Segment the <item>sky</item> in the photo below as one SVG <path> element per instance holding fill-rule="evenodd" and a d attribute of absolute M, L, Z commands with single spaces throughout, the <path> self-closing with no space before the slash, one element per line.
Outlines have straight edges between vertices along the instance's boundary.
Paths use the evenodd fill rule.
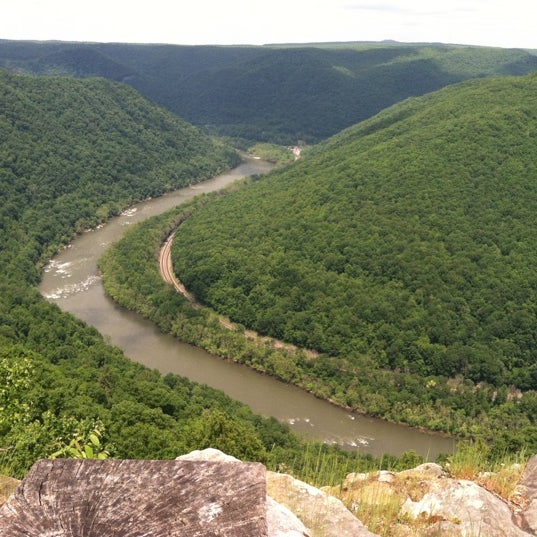
<path fill-rule="evenodd" d="M 11 39 L 182 44 L 187 45 L 220 44 L 249 44 L 395 40 L 403 42 L 437 42 L 515 48 L 537 48 L 537 2 L 532 0 L 248 0 L 4 0 L 0 13 L 0 39 Z"/>

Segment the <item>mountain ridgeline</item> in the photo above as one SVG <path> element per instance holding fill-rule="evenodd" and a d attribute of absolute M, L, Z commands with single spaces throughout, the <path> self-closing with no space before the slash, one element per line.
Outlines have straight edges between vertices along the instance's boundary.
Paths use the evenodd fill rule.
<path fill-rule="evenodd" d="M 469 78 L 525 74 L 537 70 L 537 56 L 523 50 L 445 45 L 348 43 L 327 45 L 236 47 L 115 44 L 0 41 L 0 65 L 9 69 L 38 74 L 59 74 L 78 77 L 100 76 L 131 85 L 147 97 L 194 124 L 219 134 L 241 139 L 294 144 L 300 139 L 309 143 L 320 141 L 358 122 L 407 97 L 420 95 Z"/>
<path fill-rule="evenodd" d="M 472 415 L 481 418 L 496 405 L 505 405 L 505 412 L 522 412 L 521 425 L 534 426 L 537 413 L 537 309 L 537 240 L 534 227 L 537 209 L 537 75 L 468 81 L 422 97 L 406 100 L 320 144 L 295 164 L 202 208 L 180 226 L 173 245 L 174 267 L 179 278 L 204 303 L 251 329 L 322 353 L 309 367 L 326 383 L 328 398 L 390 418 L 433 427 L 441 422 L 439 402 L 444 400 L 459 417 L 459 425 Z M 453 399 L 459 387 L 470 385 L 471 405 Z M 415 392 L 397 382 L 398 374 L 413 375 Z M 400 409 L 419 401 L 419 416 Z M 526 391 L 522 398 L 513 397 L 513 387 Z M 385 387 L 372 390 L 385 377 Z M 364 384 L 370 386 L 369 399 L 364 394 Z"/>

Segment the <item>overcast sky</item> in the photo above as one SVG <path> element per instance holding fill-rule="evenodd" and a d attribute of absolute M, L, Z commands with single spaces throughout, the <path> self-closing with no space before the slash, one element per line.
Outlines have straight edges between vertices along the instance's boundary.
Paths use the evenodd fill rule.
<path fill-rule="evenodd" d="M 199 44 L 250 44 L 343 41 L 378 41 L 389 39 L 405 42 L 437 42 L 506 47 L 537 48 L 537 1 L 531 0 L 236 0 L 3 0 L 0 12 L 0 39 L 21 39 L 148 43 Z"/>

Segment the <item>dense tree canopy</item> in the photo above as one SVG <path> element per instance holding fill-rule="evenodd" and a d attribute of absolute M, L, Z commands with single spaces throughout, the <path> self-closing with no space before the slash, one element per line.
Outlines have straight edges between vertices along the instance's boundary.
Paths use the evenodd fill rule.
<path fill-rule="evenodd" d="M 238 322 L 264 333 L 351 362 L 368 357 L 378 367 L 426 376 L 462 377 L 498 386 L 513 385 L 525 390 L 537 390 L 536 311 L 537 299 L 535 217 L 537 210 L 537 118 L 536 75 L 526 77 L 471 81 L 401 103 L 325 142 L 300 162 L 200 210 L 180 226 L 173 246 L 174 266 L 179 277 L 199 299 Z"/>

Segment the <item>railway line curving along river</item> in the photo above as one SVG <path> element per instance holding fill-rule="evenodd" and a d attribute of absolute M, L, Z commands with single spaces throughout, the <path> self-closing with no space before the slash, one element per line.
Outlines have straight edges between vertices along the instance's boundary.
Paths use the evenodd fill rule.
<path fill-rule="evenodd" d="M 171 255 L 171 247 L 175 233 L 172 233 L 165 242 L 161 250 L 159 258 L 160 272 L 161 275 L 165 281 L 173 286 L 177 292 L 181 293 L 190 303 L 193 308 L 199 308 L 199 305 L 195 301 L 193 297 L 175 275 L 173 269 Z"/>
<path fill-rule="evenodd" d="M 178 190 L 161 197 L 145 201 L 130 208 L 97 229 L 80 235 L 51 261 L 45 269 L 40 287 L 41 293 L 49 300 L 98 329 L 109 342 L 121 348 L 132 359 L 164 373 L 175 373 L 222 390 L 232 397 L 247 404 L 256 412 L 289 423 L 293 430 L 310 438 L 338 444 L 347 449 L 356 449 L 376 455 L 390 453 L 398 455 L 410 449 L 433 460 L 440 453 L 451 453 L 456 443 L 453 439 L 353 413 L 317 398 L 298 388 L 294 387 L 235 363 L 223 360 L 195 347 L 185 344 L 166 334 L 162 334 L 152 323 L 118 305 L 106 296 L 97 269 L 97 261 L 107 247 L 120 238 L 126 228 L 142 220 L 158 214 L 199 194 L 220 189 L 241 177 L 269 172 L 271 164 L 251 159 L 232 170 L 200 184 Z"/>

